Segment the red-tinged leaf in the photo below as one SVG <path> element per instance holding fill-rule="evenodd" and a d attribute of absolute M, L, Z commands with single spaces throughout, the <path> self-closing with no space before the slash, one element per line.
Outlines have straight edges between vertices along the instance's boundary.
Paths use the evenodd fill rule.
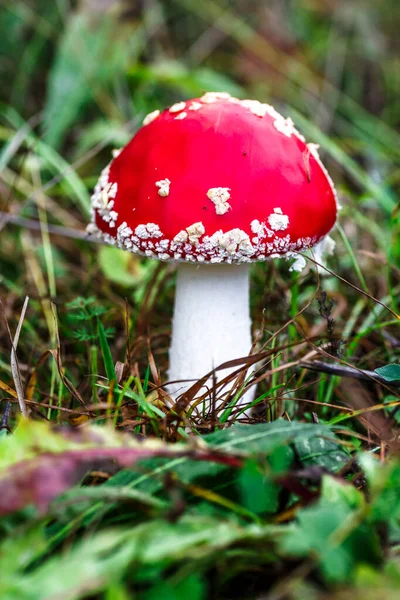
<path fill-rule="evenodd" d="M 198 460 L 217 462 L 234 467 L 240 466 L 241 459 L 202 447 L 198 449 L 185 445 L 169 445 L 157 440 L 152 440 L 141 442 L 131 436 L 103 428 L 90 427 L 80 430 L 66 430 L 56 431 L 45 424 L 24 421 L 19 427 L 15 435 L 1 441 L 0 451 L 5 451 L 0 460 L 0 516 L 20 510 L 29 505 L 35 505 L 41 513 L 46 512 L 52 500 L 82 479 L 84 475 L 92 470 L 107 470 L 113 472 L 121 468 L 131 467 L 140 459 L 152 457 L 166 457 L 173 458 L 188 457 Z M 14 450 L 18 450 L 17 454 L 18 460 L 13 456 Z"/>

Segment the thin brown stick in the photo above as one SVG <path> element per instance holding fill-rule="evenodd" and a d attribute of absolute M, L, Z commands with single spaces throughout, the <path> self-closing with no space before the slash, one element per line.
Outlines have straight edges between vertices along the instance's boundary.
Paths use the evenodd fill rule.
<path fill-rule="evenodd" d="M 378 382 L 395 387 L 400 387 L 400 381 L 393 381 L 389 382 L 384 378 L 373 371 L 367 370 L 359 370 L 359 369 L 344 365 L 333 364 L 322 361 L 316 361 L 308 362 L 303 360 L 298 363 L 298 367 L 343 377 L 348 377 L 366 381 L 371 381 L 371 377 Z"/>
<path fill-rule="evenodd" d="M 353 284 L 333 271 L 328 268 L 324 265 L 318 262 L 313 258 L 305 254 L 300 252 L 300 253 L 305 259 L 310 261 L 314 263 L 318 267 L 322 269 L 342 282 L 367 298 L 375 302 L 381 306 L 393 315 L 396 319 L 400 320 L 400 316 L 383 302 L 357 286 Z"/>
<path fill-rule="evenodd" d="M 22 326 L 25 316 L 29 300 L 29 296 L 26 296 L 21 312 L 20 317 L 14 338 L 12 336 L 4 310 L 3 304 L 0 300 L 3 315 L 10 340 L 11 344 L 11 370 L 18 401 L 22 416 L 27 416 L 27 410 L 19 365 L 16 351 Z"/>
<path fill-rule="evenodd" d="M 103 241 L 93 236 L 88 235 L 85 230 L 80 230 L 72 228 L 49 224 L 48 223 L 47 227 L 50 234 L 92 243 L 98 243 L 103 244 Z M 41 230 L 41 222 L 35 219 L 30 219 L 9 213 L 0 211 L 0 222 L 4 217 L 9 225 L 10 224 L 22 227 L 22 228 L 40 232 Z"/>

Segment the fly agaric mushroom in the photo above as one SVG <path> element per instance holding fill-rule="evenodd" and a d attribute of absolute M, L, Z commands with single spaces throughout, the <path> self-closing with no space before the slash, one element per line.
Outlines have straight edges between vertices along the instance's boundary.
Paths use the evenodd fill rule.
<path fill-rule="evenodd" d="M 226 93 L 206 93 L 203 97 L 177 103 L 162 112 L 156 110 L 145 117 L 143 126 L 121 151 L 115 151 L 113 161 L 103 170 L 92 197 L 92 222 L 88 227 L 88 232 L 99 236 L 112 245 L 151 258 L 179 263 L 171 341 L 169 375 L 170 380 L 194 380 L 226 361 L 248 355 L 251 347 L 251 323 L 249 311 L 249 267 L 252 262 L 281 257 L 298 259 L 291 268 L 297 270 L 306 261 L 297 253 L 327 240 L 326 236 L 335 224 L 338 208 L 334 186 L 319 158 L 316 144 L 307 144 L 290 120 L 281 116 L 272 106 L 253 100 L 239 100 Z M 172 388 L 175 397 L 188 388 L 180 382 Z"/>

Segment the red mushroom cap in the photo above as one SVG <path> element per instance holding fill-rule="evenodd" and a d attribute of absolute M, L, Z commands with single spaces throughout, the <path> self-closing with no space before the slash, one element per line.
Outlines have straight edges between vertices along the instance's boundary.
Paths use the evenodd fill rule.
<path fill-rule="evenodd" d="M 163 260 L 240 263 L 261 260 L 274 255 L 289 255 L 314 245 L 329 232 L 335 223 L 338 210 L 334 186 L 320 160 L 315 145 L 307 143 L 294 127 L 292 121 L 281 116 L 272 106 L 252 100 L 239 100 L 224 93 L 207 93 L 203 97 L 175 104 L 162 112 L 155 111 L 145 118 L 143 126 L 122 150 L 114 153 L 114 159 L 103 171 L 92 198 L 93 222 L 87 230 L 91 233 L 98 233 L 108 242 L 128 250 Z"/>

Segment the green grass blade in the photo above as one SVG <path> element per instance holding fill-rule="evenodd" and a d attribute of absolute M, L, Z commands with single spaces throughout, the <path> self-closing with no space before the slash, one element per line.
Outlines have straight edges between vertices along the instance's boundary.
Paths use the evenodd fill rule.
<path fill-rule="evenodd" d="M 97 328 L 100 346 L 102 356 L 107 376 L 109 382 L 116 381 L 117 379 L 113 360 L 111 352 L 103 325 L 99 319 L 97 319 Z"/>

